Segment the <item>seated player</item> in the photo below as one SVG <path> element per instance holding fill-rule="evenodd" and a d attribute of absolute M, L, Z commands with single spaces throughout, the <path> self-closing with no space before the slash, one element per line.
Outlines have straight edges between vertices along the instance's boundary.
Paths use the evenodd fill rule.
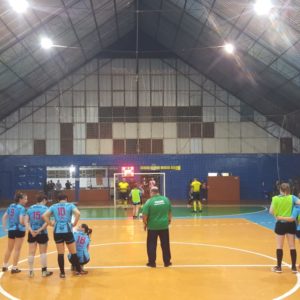
<path fill-rule="evenodd" d="M 74 233 L 74 239 L 75 237 L 77 255 L 82 269 L 83 271 L 83 266 L 89 262 L 90 258 L 89 249 L 91 233 L 92 233 L 92 229 L 89 228 L 87 224 L 81 224 Z M 74 265 L 71 259 L 71 253 L 70 255 L 69 253 L 68 258 L 72 266 L 72 271 L 76 270 Z"/>
<path fill-rule="evenodd" d="M 133 217 L 134 219 L 138 218 L 138 215 L 141 203 L 141 200 L 143 192 L 138 186 L 136 183 L 134 187 L 131 191 L 129 196 L 130 196 L 132 201 L 133 207 Z"/>
<path fill-rule="evenodd" d="M 47 201 L 48 201 L 46 196 L 39 196 L 37 199 L 37 203 L 33 205 L 28 209 L 26 214 L 25 219 L 26 226 L 28 230 L 28 238 L 29 248 L 28 255 L 29 273 L 29 277 L 35 276 L 33 270 L 34 258 L 38 244 L 39 246 L 40 258 L 42 270 L 42 277 L 46 277 L 50 276 L 54 273 L 47 271 L 47 251 L 48 241 L 47 224 L 42 218 L 42 216 L 48 209 L 46 205 Z"/>
<path fill-rule="evenodd" d="M 125 181 L 125 178 L 121 178 L 123 179 L 118 183 L 119 195 L 123 205 L 124 205 L 126 209 L 127 208 L 128 194 L 129 185 L 128 182 Z"/>
<path fill-rule="evenodd" d="M 191 190 L 193 202 L 193 212 L 197 212 L 197 205 L 198 203 L 199 212 L 202 212 L 202 205 L 200 199 L 200 194 L 201 182 L 196 179 L 198 178 L 194 178 L 194 179 L 191 184 Z"/>

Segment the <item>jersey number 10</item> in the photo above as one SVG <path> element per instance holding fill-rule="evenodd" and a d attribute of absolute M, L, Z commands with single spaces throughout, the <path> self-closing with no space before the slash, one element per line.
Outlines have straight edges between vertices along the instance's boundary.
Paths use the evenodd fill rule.
<path fill-rule="evenodd" d="M 63 207 L 59 207 L 58 210 L 58 215 L 61 216 L 65 216 L 66 214 L 65 208 Z"/>

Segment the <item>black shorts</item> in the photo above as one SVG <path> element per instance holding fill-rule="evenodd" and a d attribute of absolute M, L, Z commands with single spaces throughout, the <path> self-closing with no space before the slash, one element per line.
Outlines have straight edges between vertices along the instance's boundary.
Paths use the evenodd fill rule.
<path fill-rule="evenodd" d="M 80 265 L 84 265 L 86 264 L 91 260 L 89 259 L 84 258 L 83 262 L 82 260 L 81 262 L 79 257 L 78 257 L 80 264 Z M 70 257 L 68 257 L 69 262 L 72 264 Z"/>
<path fill-rule="evenodd" d="M 275 233 L 279 235 L 292 234 L 296 234 L 296 223 L 294 222 L 283 222 L 278 221 L 275 225 Z"/>
<path fill-rule="evenodd" d="M 28 243 L 35 243 L 35 242 L 39 244 L 45 244 L 49 241 L 48 234 L 42 233 L 43 234 L 39 234 L 36 236 L 34 238 L 30 232 L 28 234 L 28 240 L 27 238 Z"/>
<path fill-rule="evenodd" d="M 296 235 L 297 239 L 300 239 L 300 230 L 296 230 Z"/>
<path fill-rule="evenodd" d="M 9 230 L 8 233 L 8 238 L 12 239 L 19 238 L 24 238 L 25 236 L 25 231 L 15 230 Z"/>
<path fill-rule="evenodd" d="M 120 199 L 124 200 L 128 200 L 128 192 L 120 192 Z"/>
<path fill-rule="evenodd" d="M 200 200 L 200 192 L 192 192 L 192 199 L 195 200 Z"/>
<path fill-rule="evenodd" d="M 64 243 L 65 242 L 66 244 L 70 244 L 74 242 L 75 242 L 74 236 L 72 232 L 67 232 L 69 233 L 54 233 L 54 239 L 56 244 Z"/>
<path fill-rule="evenodd" d="M 136 202 L 132 202 L 132 203 L 134 206 L 142 204 L 140 203 L 142 202 L 134 203 Z"/>

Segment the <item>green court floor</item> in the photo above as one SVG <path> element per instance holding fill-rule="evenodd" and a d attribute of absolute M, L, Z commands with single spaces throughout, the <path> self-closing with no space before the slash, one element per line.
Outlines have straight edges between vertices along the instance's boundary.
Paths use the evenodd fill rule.
<path fill-rule="evenodd" d="M 180 207 L 174 206 L 172 212 L 173 210 L 173 216 L 177 218 L 190 218 L 194 216 L 202 217 L 231 216 L 258 212 L 267 210 L 264 206 L 203 206 L 203 209 L 201 213 L 193 213 L 190 207 Z M 111 207 L 109 208 L 80 208 L 81 214 L 81 218 L 86 219 L 94 219 L 121 218 L 125 218 L 132 217 L 132 210 L 130 207 L 126 209 L 120 207 L 116 208 Z"/>

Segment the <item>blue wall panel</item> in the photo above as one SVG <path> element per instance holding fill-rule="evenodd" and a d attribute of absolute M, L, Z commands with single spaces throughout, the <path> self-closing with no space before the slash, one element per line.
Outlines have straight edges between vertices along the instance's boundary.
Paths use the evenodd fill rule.
<path fill-rule="evenodd" d="M 177 165 L 181 165 L 181 171 L 166 170 L 166 185 L 167 195 L 172 199 L 186 199 L 189 180 L 194 177 L 202 179 L 206 179 L 208 172 L 229 172 L 236 176 L 239 176 L 241 181 L 241 199 L 246 200 L 257 200 L 264 199 L 263 190 L 271 191 L 273 186 L 279 175 L 282 180 L 287 180 L 290 178 L 300 177 L 300 155 L 268 155 L 248 154 L 228 155 L 208 154 L 206 155 L 132 155 L 116 156 L 110 155 L 88 156 L 81 155 L 67 156 L 0 156 L 0 185 L 1 199 L 10 198 L 12 197 L 16 189 L 20 189 L 22 184 L 22 175 L 26 177 L 24 181 L 29 182 L 30 188 L 42 189 L 41 183 L 46 179 L 46 166 L 68 166 L 72 164 L 76 166 L 87 166 L 91 165 L 106 166 L 113 166 L 134 165 L 137 171 L 140 166 L 144 165 L 172 166 Z M 262 182 L 266 184 L 262 188 Z M 27 187 L 25 182 L 23 187 Z"/>

